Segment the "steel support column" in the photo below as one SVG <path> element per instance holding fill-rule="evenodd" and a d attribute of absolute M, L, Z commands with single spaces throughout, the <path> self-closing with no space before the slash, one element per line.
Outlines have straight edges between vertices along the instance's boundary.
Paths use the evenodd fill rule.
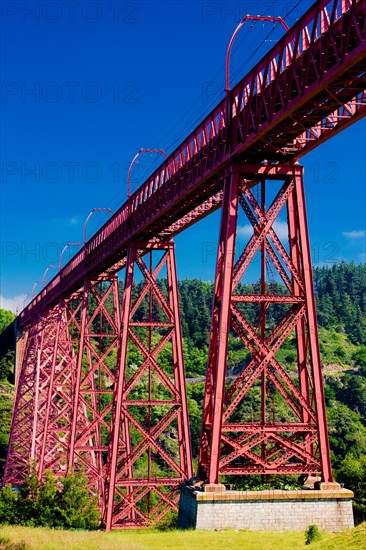
<path fill-rule="evenodd" d="M 215 288 L 212 317 L 212 323 L 206 379 L 206 388 L 204 401 L 203 418 L 199 462 L 199 477 L 206 469 L 209 483 L 218 483 L 222 419 L 228 343 L 231 293 L 234 263 L 236 230 L 238 210 L 239 180 L 238 167 L 233 166 L 230 174 L 226 177 L 224 189 L 215 282 Z"/>
<path fill-rule="evenodd" d="M 315 303 L 303 186 L 303 170 L 301 166 L 285 167 L 241 165 L 236 180 L 234 174 L 225 183 L 218 254 L 213 311 L 198 472 L 199 477 L 210 483 L 219 483 L 219 475 L 320 473 L 324 481 L 332 481 L 316 318 Z M 252 234 L 242 252 L 237 252 L 234 265 L 234 251 L 238 202 L 252 226 Z M 225 381 L 228 368 L 227 344 L 230 330 L 234 339 L 242 343 L 245 356 L 238 373 Z M 243 278 L 249 268 L 258 271 L 258 285 L 248 285 Z M 284 229 L 283 212 L 287 213 L 287 238 Z M 269 197 L 274 197 L 268 207 L 266 203 Z M 279 239 L 278 226 L 282 229 Z"/>
<path fill-rule="evenodd" d="M 106 458 L 110 437 L 110 421 L 115 380 L 120 317 L 119 288 L 117 275 L 111 277 L 101 276 L 93 281 L 85 280 L 84 288 L 74 305 L 73 322 L 76 335 L 77 351 L 75 358 L 76 367 L 74 377 L 72 416 L 67 462 L 69 471 L 82 469 L 87 477 L 90 492 L 98 497 L 99 505 L 102 515 L 105 507 L 105 492 Z"/>
<path fill-rule="evenodd" d="M 179 496 L 178 488 L 180 483 L 192 476 L 191 451 L 185 384 L 181 333 L 179 321 L 178 290 L 174 254 L 174 243 L 145 246 L 139 243 L 130 245 L 128 253 L 122 312 L 122 318 L 111 428 L 111 436 L 107 464 L 107 477 L 106 508 L 104 519 L 106 529 L 140 526 L 147 526 L 160 520 L 170 509 L 176 509 Z M 143 278 L 142 283 L 136 283 L 135 267 L 139 268 Z M 157 278 L 166 270 L 167 289 Z"/>
<path fill-rule="evenodd" d="M 47 384 L 44 389 L 45 399 L 43 410 L 43 421 L 42 423 L 38 417 L 37 424 L 38 430 L 41 428 L 39 455 L 36 457 L 38 474 L 39 479 L 42 479 L 44 473 L 44 469 L 46 449 L 51 452 L 54 458 L 56 455 L 56 450 L 51 442 L 51 438 L 49 432 L 49 428 L 52 404 L 54 397 L 54 383 L 56 372 L 56 363 L 58 358 L 59 350 L 60 326 L 62 322 L 63 308 L 63 304 L 60 304 L 55 313 L 55 322 L 52 328 L 54 329 L 52 332 L 50 345 L 51 353 L 49 353 L 48 360 L 50 357 L 50 366 L 47 378 Z M 37 368 L 42 359 L 42 355 L 40 352 L 40 361 L 37 361 Z M 37 398 L 37 404 L 39 401 Z"/>
<path fill-rule="evenodd" d="M 41 356 L 41 371 L 44 381 L 40 384 L 39 417 L 37 424 L 37 433 L 35 455 L 37 461 L 38 475 L 41 480 L 46 470 L 50 470 L 58 477 L 64 476 L 67 471 L 67 452 L 70 442 L 70 430 L 75 379 L 76 361 L 72 325 L 73 313 L 71 308 L 72 298 L 62 301 L 53 312 L 54 321 L 52 329 L 52 338 L 47 339 L 48 349 L 44 346 Z"/>
<path fill-rule="evenodd" d="M 330 459 L 328 433 L 325 408 L 325 402 L 321 366 L 318 329 L 316 314 L 316 310 L 310 246 L 306 210 L 303 179 L 303 174 L 298 173 L 295 177 L 295 184 L 297 215 L 298 221 L 303 272 L 304 287 L 305 293 L 307 312 L 307 319 L 309 335 L 309 344 L 312 370 L 314 381 L 314 399 L 317 413 L 319 445 L 322 472 L 323 481 L 332 481 L 332 475 Z"/>
<path fill-rule="evenodd" d="M 29 470 L 29 464 L 34 456 L 34 449 L 35 429 L 37 420 L 36 415 L 36 404 L 39 387 L 39 376 L 37 379 L 37 370 L 39 367 L 39 353 L 42 337 L 42 323 L 38 316 L 29 327 L 24 327 L 22 335 L 22 342 L 24 342 L 24 351 L 21 362 L 18 366 L 19 369 L 17 377 L 16 393 L 13 410 L 11 428 L 3 480 L 4 484 L 10 483 L 14 485 L 19 485 L 24 479 Z"/>

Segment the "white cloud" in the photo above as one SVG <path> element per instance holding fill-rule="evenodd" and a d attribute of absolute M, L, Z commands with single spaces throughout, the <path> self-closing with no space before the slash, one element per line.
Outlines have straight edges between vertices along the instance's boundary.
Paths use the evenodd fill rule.
<path fill-rule="evenodd" d="M 249 225 L 239 226 L 237 228 L 237 236 L 240 237 L 246 237 L 250 238 L 251 237 L 253 233 L 253 229 L 252 225 L 251 225 L 247 224 Z"/>
<path fill-rule="evenodd" d="M 288 226 L 287 222 L 279 219 L 274 222 L 273 227 L 276 233 L 280 240 L 288 240 Z M 238 226 L 237 233 L 238 237 L 246 238 L 250 238 L 253 234 L 253 229 L 252 225 L 248 224 L 243 226 Z"/>
<path fill-rule="evenodd" d="M 274 230 L 279 238 L 282 240 L 284 240 L 288 239 L 288 226 L 287 222 L 280 220 L 276 220 L 273 225 Z"/>
<path fill-rule="evenodd" d="M 366 237 L 366 233 L 365 230 L 353 230 L 355 231 L 346 232 L 342 232 L 342 235 L 347 238 L 350 239 L 362 239 Z"/>
<path fill-rule="evenodd" d="M 0 308 L 3 309 L 12 311 L 13 313 L 17 313 L 23 309 L 23 304 L 25 296 L 24 294 L 22 295 L 16 296 L 12 298 L 7 298 L 1 295 L 0 296 Z"/>
<path fill-rule="evenodd" d="M 51 218 L 45 222 L 49 224 L 53 227 L 54 226 L 62 226 L 67 227 L 80 225 L 80 218 L 75 215 L 75 216 L 64 218 Z"/>

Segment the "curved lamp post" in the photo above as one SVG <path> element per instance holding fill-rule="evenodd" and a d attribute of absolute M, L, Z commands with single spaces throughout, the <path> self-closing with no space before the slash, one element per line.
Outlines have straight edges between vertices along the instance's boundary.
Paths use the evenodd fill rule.
<path fill-rule="evenodd" d="M 262 16 L 256 15 L 258 16 L 245 15 L 241 21 L 236 28 L 233 34 L 229 43 L 227 52 L 226 56 L 225 73 L 225 90 L 227 94 L 230 92 L 230 78 L 229 69 L 230 57 L 233 44 L 237 34 L 246 21 L 250 20 L 255 21 L 265 21 L 280 22 L 287 31 L 290 29 L 282 18 L 283 17 Z"/>
<path fill-rule="evenodd" d="M 86 232 L 88 223 L 91 217 L 95 211 L 107 211 L 111 213 L 112 215 L 114 214 L 113 210 L 107 207 L 95 207 L 97 208 L 93 208 L 86 219 L 86 220 L 84 224 L 84 244 L 86 244 L 87 240 L 87 234 Z"/>
<path fill-rule="evenodd" d="M 25 306 L 25 302 L 27 297 L 30 293 L 25 293 L 27 294 L 23 297 L 23 309 L 22 307 L 22 298 L 18 296 L 16 309 L 16 314 L 18 314 L 21 310 L 22 308 L 23 310 Z"/>
<path fill-rule="evenodd" d="M 134 157 L 130 165 L 128 172 L 128 200 L 130 199 L 131 193 L 131 174 L 133 166 L 135 163 L 138 157 L 141 153 L 160 153 L 164 155 L 166 159 L 168 156 L 165 151 L 161 149 L 157 149 L 141 148 Z"/>
<path fill-rule="evenodd" d="M 62 251 L 60 255 L 59 262 L 59 269 L 63 268 L 62 267 L 62 258 L 64 253 L 70 245 L 76 245 L 81 246 L 81 243 L 79 242 L 75 242 L 69 241 L 71 242 L 67 242 Z"/>
<path fill-rule="evenodd" d="M 44 279 L 40 280 L 36 280 L 34 284 L 31 292 L 32 299 L 32 301 L 35 295 L 35 289 L 38 283 L 40 283 L 40 282 L 44 284 L 45 283 Z"/>
<path fill-rule="evenodd" d="M 42 281 L 43 283 L 43 285 L 45 285 L 47 281 L 46 280 L 46 276 L 49 270 L 54 268 L 55 269 L 59 269 L 59 265 L 49 265 L 46 269 L 43 275 Z"/>
<path fill-rule="evenodd" d="M 28 296 L 32 295 L 31 294 L 30 292 L 27 292 L 23 300 L 23 310 L 25 307 L 26 301 Z"/>

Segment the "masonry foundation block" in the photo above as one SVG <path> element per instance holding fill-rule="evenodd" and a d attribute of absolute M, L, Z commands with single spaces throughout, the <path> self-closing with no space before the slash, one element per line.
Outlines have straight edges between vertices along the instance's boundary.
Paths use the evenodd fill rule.
<path fill-rule="evenodd" d="M 256 491 L 231 491 L 204 492 L 188 486 L 181 486 L 181 491 L 178 521 L 178 528 L 185 529 L 219 530 L 228 528 L 270 531 L 302 531 L 312 524 L 316 524 L 320 530 L 328 532 L 335 532 L 354 527 L 352 504 L 353 492 L 347 489 L 327 490 L 298 490 L 292 491 L 278 490 Z"/>

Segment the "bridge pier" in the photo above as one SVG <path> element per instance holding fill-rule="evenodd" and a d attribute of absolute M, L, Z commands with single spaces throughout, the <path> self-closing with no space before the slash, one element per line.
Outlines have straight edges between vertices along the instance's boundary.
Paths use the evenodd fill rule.
<path fill-rule="evenodd" d="M 4 484 L 20 485 L 29 469 L 29 462 L 32 456 L 34 446 L 35 432 L 37 424 L 37 409 L 36 405 L 38 388 L 37 372 L 39 363 L 41 339 L 43 324 L 38 314 L 31 325 L 24 327 L 19 341 L 20 351 L 18 356 L 22 363 L 18 363 L 18 371 L 16 375 L 16 391 L 7 456 L 4 472 Z"/>
<path fill-rule="evenodd" d="M 192 477 L 192 458 L 188 416 L 179 310 L 179 301 L 174 249 L 174 242 L 147 245 L 136 243 L 130 245 L 127 256 L 116 378 L 113 397 L 111 431 L 106 468 L 106 506 L 103 521 L 106 529 L 149 525 L 162 519 L 168 511 L 177 509 L 179 497 L 179 486 L 183 481 Z M 165 293 L 157 281 L 165 271 L 167 286 Z M 166 356 L 166 366 L 162 367 L 159 357 L 164 352 Z M 136 266 L 142 276 L 142 284 L 137 281 Z M 128 354 L 134 355 L 134 362 L 128 361 Z"/>
<path fill-rule="evenodd" d="M 303 168 L 298 165 L 289 166 L 269 165 L 255 166 L 239 164 L 232 166 L 225 179 L 217 262 L 214 301 L 206 383 L 198 473 L 198 478 L 216 485 L 223 476 L 259 474 L 263 476 L 274 474 L 320 474 L 323 481 L 328 482 L 332 480 L 317 327 L 309 241 L 303 185 Z M 229 334 L 242 343 L 246 358 L 233 380 L 226 384 L 227 370 L 227 351 Z M 242 250 L 238 244 L 238 221 L 239 207 L 245 213 L 246 219 L 241 231 L 248 239 Z M 245 285 L 241 278 L 249 271 L 251 279 L 260 281 L 255 285 Z"/>
<path fill-rule="evenodd" d="M 173 241 L 146 244 L 136 243 L 130 246 L 126 262 L 118 265 L 127 268 L 121 310 L 118 275 L 105 273 L 94 279 L 85 280 L 84 287 L 42 315 L 22 332 L 22 364 L 20 369 L 4 482 L 20 485 L 33 462 L 40 480 L 51 469 L 56 476 L 64 476 L 67 471 L 83 469 L 88 479 L 90 492 L 98 497 L 102 518 L 107 530 L 116 527 L 148 526 L 164 517 L 167 512 L 178 509 L 179 485 L 193 475 L 179 310 L 178 285 Z M 162 286 L 158 279 L 165 275 L 166 284 Z M 160 360 L 160 354 L 164 354 L 163 367 Z"/>
<path fill-rule="evenodd" d="M 74 362 L 72 417 L 69 432 L 69 444 L 67 456 L 67 466 L 69 471 L 83 469 L 88 479 L 90 492 L 97 496 L 101 513 L 105 511 L 105 458 L 110 437 L 110 417 L 116 373 L 116 362 L 119 344 L 120 324 L 120 302 L 118 276 L 103 274 L 95 280 L 86 280 L 83 289 L 76 295 L 72 305 L 72 329 L 73 337 L 77 344 Z"/>

